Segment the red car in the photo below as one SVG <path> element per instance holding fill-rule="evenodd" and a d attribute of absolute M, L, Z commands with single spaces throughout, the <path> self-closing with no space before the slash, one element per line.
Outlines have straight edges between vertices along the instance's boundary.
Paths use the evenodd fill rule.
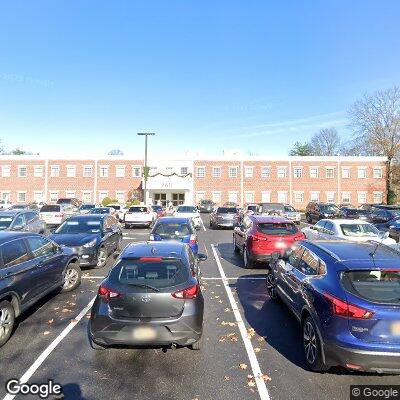
<path fill-rule="evenodd" d="M 242 254 L 245 268 L 252 268 L 258 262 L 270 262 L 272 254 L 278 252 L 282 253 L 295 242 L 300 240 L 305 239 L 305 235 L 301 232 L 294 222 L 282 217 L 255 215 L 251 215 L 244 218 L 240 226 L 236 227 L 233 234 L 233 247 L 235 252 Z"/>

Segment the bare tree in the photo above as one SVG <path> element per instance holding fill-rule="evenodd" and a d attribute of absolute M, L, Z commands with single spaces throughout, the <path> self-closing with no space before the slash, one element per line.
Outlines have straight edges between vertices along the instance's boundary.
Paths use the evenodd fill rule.
<path fill-rule="evenodd" d="M 355 138 L 356 142 L 360 143 L 368 154 L 387 156 L 386 180 L 387 188 L 387 202 L 391 203 L 395 201 L 393 189 L 391 185 L 392 179 L 393 161 L 399 156 L 400 148 L 400 87 L 394 87 L 386 90 L 378 91 L 372 94 L 365 94 L 360 100 L 356 101 L 350 109 L 351 125 L 355 130 Z"/>
<path fill-rule="evenodd" d="M 321 156 L 332 156 L 340 154 L 341 144 L 341 140 L 339 135 L 335 128 L 324 128 L 317 133 L 313 135 L 309 143 L 313 150 L 314 155 Z"/>
<path fill-rule="evenodd" d="M 122 150 L 118 149 L 113 149 L 109 151 L 108 154 L 109 155 L 114 155 L 112 156 L 120 155 L 124 155 L 124 152 Z"/>

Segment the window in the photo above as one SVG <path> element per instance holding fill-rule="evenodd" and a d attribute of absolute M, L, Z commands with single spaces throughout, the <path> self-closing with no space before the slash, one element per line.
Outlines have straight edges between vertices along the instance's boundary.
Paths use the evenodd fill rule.
<path fill-rule="evenodd" d="M 302 178 L 303 172 L 303 168 L 301 167 L 294 167 L 293 170 L 293 174 L 294 178 Z"/>
<path fill-rule="evenodd" d="M 342 170 L 342 178 L 345 179 L 349 179 L 351 175 L 350 174 L 350 168 L 348 167 L 343 167 Z"/>
<path fill-rule="evenodd" d="M 43 166 L 39 165 L 35 165 L 37 166 L 34 166 L 34 177 L 43 177 Z"/>
<path fill-rule="evenodd" d="M 50 176 L 53 177 L 59 177 L 60 171 L 60 169 L 58 165 L 52 165 L 50 168 Z"/>
<path fill-rule="evenodd" d="M 196 201 L 199 202 L 200 202 L 200 201 L 205 199 L 205 195 L 206 195 L 205 191 L 197 191 L 196 194 Z"/>
<path fill-rule="evenodd" d="M 317 202 L 319 202 L 319 192 L 315 191 L 311 191 L 313 192 L 310 192 L 310 201 Z"/>
<path fill-rule="evenodd" d="M 2 177 L 10 177 L 11 173 L 11 166 L 9 165 L 3 165 L 2 168 Z"/>
<path fill-rule="evenodd" d="M 28 245 L 35 259 L 36 258 L 50 256 L 54 254 L 55 254 L 56 248 L 48 239 L 42 237 L 36 236 L 32 236 L 34 237 L 28 237 L 27 239 Z"/>
<path fill-rule="evenodd" d="M 326 192 L 326 198 L 328 203 L 334 203 L 335 201 L 335 192 Z"/>
<path fill-rule="evenodd" d="M 287 192 L 285 191 L 278 191 L 278 203 L 287 203 Z"/>
<path fill-rule="evenodd" d="M 109 175 L 109 167 L 107 166 L 100 166 L 100 177 L 108 177 Z"/>
<path fill-rule="evenodd" d="M 278 167 L 277 170 L 277 177 L 280 178 L 286 178 L 286 167 Z"/>
<path fill-rule="evenodd" d="M 318 178 L 319 176 L 319 168 L 317 167 L 310 167 L 310 178 Z"/>
<path fill-rule="evenodd" d="M 255 199 L 254 192 L 252 191 L 246 191 L 245 194 L 245 202 L 248 203 L 254 203 Z"/>
<path fill-rule="evenodd" d="M 378 204 L 382 203 L 383 197 L 383 193 L 381 192 L 373 192 L 373 202 L 374 204 Z"/>
<path fill-rule="evenodd" d="M 58 200 L 58 191 L 51 191 L 49 192 L 50 198 L 50 202 L 57 202 Z"/>
<path fill-rule="evenodd" d="M 83 168 L 83 177 L 92 177 L 93 173 L 93 166 L 89 165 L 85 165 Z"/>
<path fill-rule="evenodd" d="M 374 168 L 373 171 L 373 178 L 377 179 L 381 179 L 383 176 L 383 172 L 382 168 Z"/>
<path fill-rule="evenodd" d="M 365 192 L 358 192 L 358 203 L 362 203 L 362 204 L 367 202 L 367 193 Z"/>
<path fill-rule="evenodd" d="M 303 274 L 308 275 L 316 275 L 318 274 L 319 264 L 319 260 L 312 252 L 307 249 L 306 248 L 298 265 L 298 268 Z"/>
<path fill-rule="evenodd" d="M 367 168 L 365 167 L 359 167 L 358 170 L 358 177 L 359 179 L 363 179 L 367 178 Z"/>
<path fill-rule="evenodd" d="M 270 176 L 271 171 L 270 167 L 266 166 L 265 166 L 261 168 L 261 176 L 263 179 L 267 179 L 271 177 Z"/>
<path fill-rule="evenodd" d="M 206 177 L 205 176 L 205 167 L 197 167 L 197 177 L 202 178 Z"/>
<path fill-rule="evenodd" d="M 3 258 L 4 269 L 5 268 L 27 261 L 30 259 L 29 253 L 25 245 L 25 242 L 21 239 L 13 240 L 1 246 L 1 251 Z"/>
<path fill-rule="evenodd" d="M 132 175 L 133 177 L 137 177 L 137 178 L 141 177 L 141 167 L 139 166 L 133 166 L 132 169 Z"/>
<path fill-rule="evenodd" d="M 76 196 L 76 192 L 72 190 L 66 190 L 66 198 L 75 198 Z"/>
<path fill-rule="evenodd" d="M 18 176 L 21 177 L 27 177 L 27 167 L 25 166 L 18 166 Z"/>
<path fill-rule="evenodd" d="M 300 203 L 304 202 L 304 192 L 297 191 L 295 192 L 294 193 L 294 201 L 298 203 Z"/>
<path fill-rule="evenodd" d="M 342 192 L 342 203 L 351 203 L 351 196 L 350 192 Z"/>
<path fill-rule="evenodd" d="M 41 191 L 34 191 L 33 198 L 36 203 L 39 203 L 43 201 L 43 192 Z"/>
<path fill-rule="evenodd" d="M 262 200 L 260 200 L 264 203 L 269 203 L 271 200 L 271 192 L 269 191 L 263 191 L 261 192 L 261 196 Z"/>
<path fill-rule="evenodd" d="M 221 202 L 221 192 L 219 191 L 213 191 L 212 194 L 212 198 L 213 202 L 218 204 L 219 203 Z"/>
<path fill-rule="evenodd" d="M 75 177 L 76 175 L 76 169 L 75 165 L 67 165 L 67 177 Z"/>
<path fill-rule="evenodd" d="M 229 202 L 238 203 L 238 192 L 236 191 L 229 191 L 228 194 L 228 200 Z"/>
<path fill-rule="evenodd" d="M 228 174 L 229 178 L 236 178 L 238 175 L 238 167 L 229 167 Z"/>
<path fill-rule="evenodd" d="M 91 191 L 83 191 L 82 194 L 82 199 L 83 203 L 91 203 L 92 199 L 92 195 Z"/>
<path fill-rule="evenodd" d="M 244 169 L 244 174 L 245 178 L 252 178 L 253 176 L 253 167 L 251 166 L 245 166 Z"/>
<path fill-rule="evenodd" d="M 294 267 L 297 268 L 298 265 L 302 255 L 304 251 L 304 248 L 300 246 L 293 246 L 295 247 L 291 249 L 293 250 L 290 254 L 289 258 L 288 263 Z"/>
<path fill-rule="evenodd" d="M 335 168 L 333 167 L 326 167 L 326 178 L 334 178 L 335 174 Z"/>
<path fill-rule="evenodd" d="M 115 194 L 116 192 L 115 196 L 116 200 L 118 200 L 119 203 L 124 203 L 125 201 L 125 191 L 119 190 L 121 191 L 116 191 Z"/>
<path fill-rule="evenodd" d="M 103 202 L 101 201 L 106 197 L 108 197 L 108 191 L 99 191 L 99 196 L 98 198 L 99 202 Z"/>
<path fill-rule="evenodd" d="M 188 167 L 181 167 L 180 170 L 181 172 L 179 173 L 183 176 L 189 175 L 188 174 Z"/>
<path fill-rule="evenodd" d="M 216 178 L 222 177 L 221 176 L 221 167 L 212 167 L 212 176 Z"/>
<path fill-rule="evenodd" d="M 116 177 L 118 178 L 125 177 L 125 166 L 116 166 Z"/>
<path fill-rule="evenodd" d="M 26 191 L 21 191 L 17 192 L 17 202 L 24 203 L 26 202 Z"/>

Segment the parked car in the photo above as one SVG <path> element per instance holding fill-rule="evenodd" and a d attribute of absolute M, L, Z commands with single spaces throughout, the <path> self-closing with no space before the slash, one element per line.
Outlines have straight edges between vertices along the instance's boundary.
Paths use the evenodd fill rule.
<path fill-rule="evenodd" d="M 51 229 L 60 225 L 67 218 L 67 214 L 65 213 L 62 205 L 44 205 L 40 210 L 39 214 L 41 219 L 45 222 L 47 227 Z"/>
<path fill-rule="evenodd" d="M 212 200 L 204 199 L 199 202 L 198 208 L 201 214 L 202 213 L 211 213 L 213 210 L 215 206 L 215 204 Z"/>
<path fill-rule="evenodd" d="M 260 212 L 263 214 L 270 215 L 281 215 L 285 210 L 285 205 L 282 203 L 261 203 L 261 208 Z"/>
<path fill-rule="evenodd" d="M 301 220 L 301 213 L 298 211 L 292 206 L 288 204 L 285 204 L 284 206 L 284 210 L 280 215 L 296 223 L 296 224 L 300 224 Z"/>
<path fill-rule="evenodd" d="M 13 204 L 7 209 L 12 210 L 38 210 L 36 203 L 19 203 L 15 204 Z"/>
<path fill-rule="evenodd" d="M 323 241 L 317 242 L 301 241 L 283 255 L 276 253 L 271 264 L 271 273 L 267 275 L 266 286 L 271 299 L 283 301 L 290 309 L 301 324 L 305 361 L 310 370 L 324 371 L 333 366 L 342 366 L 351 370 L 384 373 L 400 373 L 400 324 L 399 320 L 400 302 L 400 270 L 397 266 L 399 262 L 399 253 L 386 246 L 369 243 L 356 243 L 349 241 Z"/>
<path fill-rule="evenodd" d="M 247 203 L 249 204 L 245 204 L 243 208 L 239 210 L 239 222 L 241 222 L 246 215 L 251 215 L 259 213 L 261 211 L 261 207 L 260 204 L 254 203 Z"/>
<path fill-rule="evenodd" d="M 293 222 L 285 218 L 279 217 L 258 215 L 246 216 L 242 223 L 234 229 L 233 238 L 233 247 L 234 251 L 241 254 L 243 258 L 245 268 L 253 268 L 257 262 L 268 263 L 271 259 L 273 253 L 279 251 L 283 252 L 287 248 L 297 241 L 305 238 L 304 235 Z"/>
<path fill-rule="evenodd" d="M 335 220 L 329 219 L 321 219 L 316 225 L 303 228 L 302 231 L 308 240 L 345 240 L 361 242 L 368 241 L 377 241 L 387 245 L 395 244 L 395 240 L 389 237 L 382 232 L 381 232 L 373 225 L 365 221 L 357 220 L 339 219 Z"/>
<path fill-rule="evenodd" d="M 144 226 L 151 227 L 157 219 L 157 213 L 149 206 L 131 206 L 125 214 L 124 224 L 126 228 L 130 228 L 133 226 Z"/>
<path fill-rule="evenodd" d="M 121 249 L 122 245 L 122 232 L 117 220 L 113 216 L 107 215 L 96 215 L 88 214 L 86 215 L 79 215 L 71 217 L 62 224 L 50 237 L 56 243 L 72 248 L 79 258 L 80 265 L 85 266 L 93 266 L 101 268 L 107 263 L 108 256 Z"/>
<path fill-rule="evenodd" d="M 2 210 L 9 209 L 12 205 L 12 203 L 10 203 L 4 200 L 0 200 L 0 210 Z"/>
<path fill-rule="evenodd" d="M 174 348 L 184 345 L 195 350 L 200 350 L 203 326 L 204 300 L 198 276 L 197 277 L 198 262 L 187 245 L 175 242 L 144 242 L 130 244 L 125 248 L 107 277 L 101 284 L 91 311 L 88 333 L 90 345 L 95 349 L 114 346 L 128 346 Z M 199 260 L 205 260 L 207 256 L 201 255 Z"/>
<path fill-rule="evenodd" d="M 97 214 L 112 215 L 114 214 L 114 210 L 112 208 L 108 207 L 95 207 L 90 210 L 88 214 Z"/>
<path fill-rule="evenodd" d="M 210 221 L 209 223 L 211 228 L 214 229 L 223 227 L 226 228 L 226 227 L 233 228 L 238 225 L 239 217 L 238 209 L 235 207 L 218 207 L 215 211 L 210 214 Z"/>
<path fill-rule="evenodd" d="M 15 326 L 15 322 L 17 317 L 49 293 L 60 288 L 65 292 L 73 290 L 80 285 L 81 273 L 77 257 L 71 249 L 60 247 L 44 236 L 33 233 L 0 232 L 0 322 L 0 347 L 7 342 Z"/>
<path fill-rule="evenodd" d="M 154 212 L 156 212 L 158 218 L 166 216 L 166 212 L 164 207 L 160 205 L 153 205 L 152 208 Z"/>
<path fill-rule="evenodd" d="M 356 208 L 353 204 L 349 203 L 342 203 L 337 206 L 341 209 L 346 208 L 354 209 Z"/>
<path fill-rule="evenodd" d="M 223 205 L 223 207 L 233 208 L 237 208 L 239 207 L 237 203 L 233 202 L 225 202 Z"/>
<path fill-rule="evenodd" d="M 391 221 L 393 221 L 400 217 L 400 209 L 392 209 L 374 208 L 371 213 L 369 217 L 370 222 L 374 224 L 378 229 L 385 228 L 386 224 L 389 223 L 390 225 Z"/>
<path fill-rule="evenodd" d="M 334 218 L 343 218 L 343 214 L 339 208 L 335 204 L 329 203 L 313 202 L 309 202 L 306 208 L 305 215 L 307 222 L 311 224 L 320 220 L 320 219 L 327 218 L 333 219 Z"/>
<path fill-rule="evenodd" d="M 400 216 L 392 219 L 385 223 L 375 224 L 375 227 L 379 230 L 383 232 L 388 232 L 390 237 L 399 242 L 400 230 Z"/>
<path fill-rule="evenodd" d="M 350 219 L 360 219 L 362 220 L 369 221 L 370 217 L 370 212 L 367 210 L 348 207 L 342 207 L 340 209 L 343 215 L 343 218 Z"/>
<path fill-rule="evenodd" d="M 44 234 L 46 231 L 46 223 L 42 220 L 40 218 L 38 213 L 34 211 L 24 210 L 7 210 L 5 211 L 0 211 L 0 230 L 17 231 L 24 231 Z"/>
<path fill-rule="evenodd" d="M 193 221 L 194 225 L 196 229 L 200 229 L 202 225 L 202 222 L 199 211 L 196 206 L 180 205 L 182 206 L 178 206 L 173 214 L 173 216 L 177 217 L 186 218 L 191 218 Z"/>
<path fill-rule="evenodd" d="M 79 208 L 82 204 L 82 203 L 79 199 L 75 198 L 60 198 L 57 200 L 57 204 L 62 205 L 66 208 L 70 207 L 73 208 Z"/>
<path fill-rule="evenodd" d="M 96 208 L 95 204 L 82 204 L 78 209 L 78 213 L 81 214 L 88 214 L 92 209 Z"/>
<path fill-rule="evenodd" d="M 151 232 L 149 237 L 150 241 L 180 241 L 184 243 L 187 243 L 192 250 L 194 254 L 198 254 L 198 239 L 195 227 L 191 218 L 165 217 L 158 218 Z"/>

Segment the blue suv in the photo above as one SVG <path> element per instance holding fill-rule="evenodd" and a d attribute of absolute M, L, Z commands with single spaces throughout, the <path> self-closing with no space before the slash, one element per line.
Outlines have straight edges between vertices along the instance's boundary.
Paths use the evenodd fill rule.
<path fill-rule="evenodd" d="M 271 273 L 267 275 L 266 284 L 268 293 L 273 300 L 281 300 L 286 304 L 301 323 L 304 353 L 307 366 L 313 371 L 324 371 L 333 366 L 342 366 L 351 370 L 385 373 L 400 373 L 400 253 L 384 245 L 372 242 L 358 243 L 343 241 L 301 241 L 282 255 L 276 252 L 270 265 Z"/>

